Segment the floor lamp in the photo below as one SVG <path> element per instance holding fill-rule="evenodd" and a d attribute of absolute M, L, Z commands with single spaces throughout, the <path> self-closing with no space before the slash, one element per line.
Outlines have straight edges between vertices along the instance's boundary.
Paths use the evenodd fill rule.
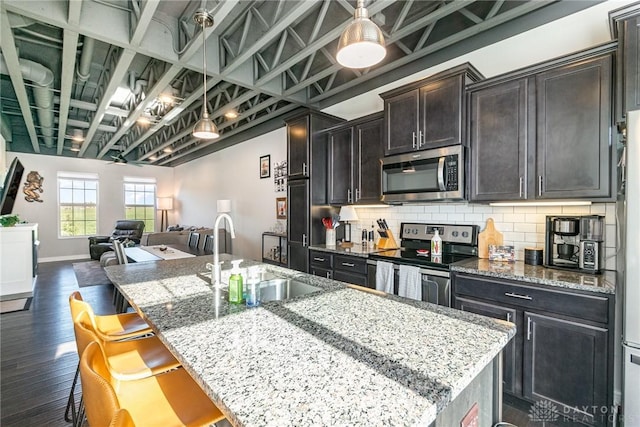
<path fill-rule="evenodd" d="M 173 209 L 173 201 L 172 197 L 157 197 L 157 209 L 161 211 L 161 224 L 160 231 L 165 231 L 165 222 L 168 227 L 168 215 L 167 211 Z"/>

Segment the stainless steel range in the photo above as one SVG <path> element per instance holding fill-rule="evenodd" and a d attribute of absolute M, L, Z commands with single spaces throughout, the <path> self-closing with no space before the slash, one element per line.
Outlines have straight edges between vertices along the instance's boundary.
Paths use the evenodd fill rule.
<path fill-rule="evenodd" d="M 478 225 L 457 225 L 422 223 L 402 223 L 400 231 L 401 243 L 401 249 L 389 250 L 369 255 L 368 264 L 368 285 L 372 288 L 376 288 L 376 270 L 378 261 L 385 261 L 393 264 L 394 272 L 394 293 L 398 294 L 399 266 L 403 264 L 419 267 L 422 278 L 422 300 L 442 305 L 451 306 L 449 276 L 449 265 L 460 260 L 477 257 L 477 242 L 479 229 Z M 442 240 L 442 256 L 432 256 L 430 250 L 431 240 L 437 228 Z"/>

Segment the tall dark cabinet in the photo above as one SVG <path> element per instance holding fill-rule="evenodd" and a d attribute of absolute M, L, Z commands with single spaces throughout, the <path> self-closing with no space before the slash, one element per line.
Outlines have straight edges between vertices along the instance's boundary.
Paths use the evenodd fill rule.
<path fill-rule="evenodd" d="M 336 117 L 313 111 L 307 111 L 286 120 L 287 130 L 288 194 L 287 210 L 288 262 L 288 267 L 299 271 L 308 272 L 309 265 L 308 254 L 308 245 L 323 244 L 325 239 L 325 234 L 321 219 L 324 216 L 330 216 L 336 212 L 327 202 L 327 141 L 326 134 L 320 134 L 321 130 L 335 125 L 343 121 Z"/>
<path fill-rule="evenodd" d="M 328 168 L 328 203 L 334 205 L 380 203 L 381 187 L 381 166 L 380 159 L 384 156 L 382 139 L 383 127 L 383 118 L 382 113 L 378 113 L 345 123 L 327 131 L 329 156 Z"/>
<path fill-rule="evenodd" d="M 583 198 L 603 201 L 612 199 L 615 164 L 611 141 L 613 86 L 613 69 L 615 42 L 591 49 L 481 82 L 470 86 L 470 130 L 471 172 L 470 201 L 530 200 Z"/>

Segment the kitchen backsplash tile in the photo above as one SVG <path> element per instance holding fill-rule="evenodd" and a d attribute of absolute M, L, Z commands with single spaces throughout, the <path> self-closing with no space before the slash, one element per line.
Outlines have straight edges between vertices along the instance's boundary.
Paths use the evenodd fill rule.
<path fill-rule="evenodd" d="M 518 261 L 524 259 L 524 248 L 529 247 L 544 248 L 545 238 L 545 221 L 547 215 L 605 215 L 605 265 L 608 270 L 615 270 L 617 232 L 615 212 L 615 203 L 597 203 L 590 206 L 560 206 L 554 207 L 544 206 L 519 206 L 515 207 L 503 206 L 496 207 L 462 203 L 437 204 L 416 204 L 375 208 L 356 208 L 360 220 L 353 224 L 352 240 L 360 244 L 360 231 L 364 226 L 368 231 L 378 218 L 385 218 L 395 236 L 399 240 L 400 223 L 405 222 L 425 222 L 463 224 L 476 224 L 483 230 L 489 217 L 493 219 L 497 230 L 503 233 L 505 245 L 514 245 Z"/>

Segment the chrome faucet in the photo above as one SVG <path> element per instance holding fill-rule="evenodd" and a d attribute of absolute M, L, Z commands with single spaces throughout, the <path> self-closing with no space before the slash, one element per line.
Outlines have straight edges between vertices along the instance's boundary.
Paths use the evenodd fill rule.
<path fill-rule="evenodd" d="M 230 216 L 226 213 L 222 213 L 217 216 L 213 229 L 214 237 L 214 247 L 213 272 L 211 280 L 214 287 L 220 286 L 221 282 L 221 272 L 219 258 L 219 235 L 218 230 L 221 220 L 224 219 L 228 220 L 230 227 L 231 238 L 235 239 L 235 234 L 234 229 L 233 222 Z"/>

